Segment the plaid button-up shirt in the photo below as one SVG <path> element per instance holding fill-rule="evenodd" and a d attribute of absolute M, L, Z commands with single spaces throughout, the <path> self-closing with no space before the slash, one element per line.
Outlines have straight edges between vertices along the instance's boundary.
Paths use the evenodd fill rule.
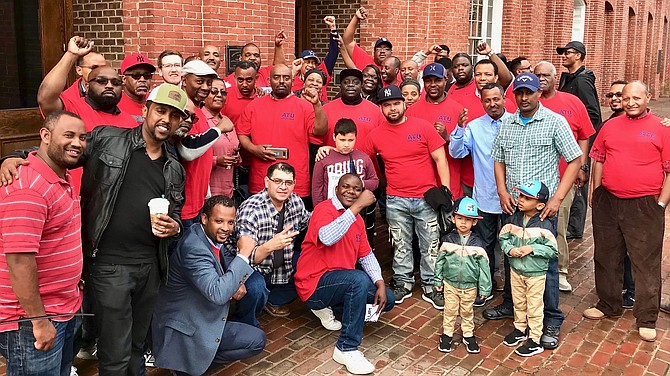
<path fill-rule="evenodd" d="M 562 116 L 539 104 L 539 108 L 530 120 L 524 125 L 520 118 L 519 110 L 511 116 L 504 118 L 494 142 L 492 152 L 493 160 L 506 164 L 506 188 L 516 199 L 519 193 L 513 188 L 533 179 L 546 183 L 551 195 L 555 194 L 560 181 L 558 166 L 561 155 L 569 162 L 581 156 L 582 153 L 574 137 L 566 119 Z"/>
<path fill-rule="evenodd" d="M 276 229 L 279 213 L 273 205 L 266 189 L 250 197 L 241 204 L 236 214 L 236 231 L 238 236 L 248 235 L 255 240 L 257 245 L 262 245 L 284 229 Z M 250 262 L 254 269 L 265 276 L 270 275 L 270 283 L 275 284 L 287 284 L 294 271 L 292 261 L 294 244 L 293 243 L 283 249 L 284 254 L 283 267 L 273 269 L 272 254 L 259 263 L 255 263 L 255 249 L 250 256 Z M 284 221 L 284 228 L 291 226 L 293 231 L 301 231 L 307 227 L 311 214 L 306 210 L 300 197 L 293 192 L 285 203 L 286 209 Z"/>

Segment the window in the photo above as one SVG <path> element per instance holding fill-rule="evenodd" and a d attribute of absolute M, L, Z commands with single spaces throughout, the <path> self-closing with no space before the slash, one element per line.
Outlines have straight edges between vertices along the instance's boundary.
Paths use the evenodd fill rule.
<path fill-rule="evenodd" d="M 473 62 L 483 58 L 476 53 L 476 47 L 481 41 L 485 41 L 491 46 L 494 51 L 500 51 L 501 45 L 502 23 L 502 14 L 503 0 L 471 0 L 470 5 L 470 17 L 469 21 L 470 27 L 468 40 L 469 42 L 469 52 L 473 58 Z"/>
<path fill-rule="evenodd" d="M 572 40 L 577 41 L 583 42 L 584 36 L 585 15 L 586 11 L 586 6 L 584 0 L 574 0 L 574 11 L 573 15 L 572 36 Z"/>

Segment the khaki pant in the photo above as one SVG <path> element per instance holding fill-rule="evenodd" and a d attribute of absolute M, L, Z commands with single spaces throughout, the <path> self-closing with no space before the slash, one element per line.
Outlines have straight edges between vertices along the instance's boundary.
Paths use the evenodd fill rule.
<path fill-rule="evenodd" d="M 513 270 L 510 270 L 511 284 L 511 289 L 514 306 L 514 327 L 523 333 L 529 327 L 529 338 L 538 343 L 542 334 L 544 312 L 544 301 L 543 299 L 545 287 L 546 275 L 529 277 L 518 274 Z"/>
<path fill-rule="evenodd" d="M 443 316 L 443 333 L 453 338 L 453 336 L 456 319 L 460 311 L 461 321 L 461 327 L 464 337 L 472 337 L 474 330 L 474 313 L 473 304 L 477 296 L 477 287 L 466 289 L 461 289 L 455 288 L 444 280 L 444 296 L 445 300 Z"/>
<path fill-rule="evenodd" d="M 575 193 L 578 188 L 574 184 L 566 195 L 560 206 L 558 213 L 557 229 L 558 261 L 559 274 L 567 275 L 570 258 L 566 235 L 570 216 L 570 210 L 575 197 Z"/>

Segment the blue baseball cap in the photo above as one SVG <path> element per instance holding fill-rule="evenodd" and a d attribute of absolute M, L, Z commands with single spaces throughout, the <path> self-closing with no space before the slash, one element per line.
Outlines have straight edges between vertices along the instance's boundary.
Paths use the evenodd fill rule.
<path fill-rule="evenodd" d="M 387 38 L 381 37 L 383 38 L 379 38 L 375 43 L 374 48 L 376 48 L 380 46 L 382 44 L 387 44 L 392 50 L 393 46 L 392 44 Z"/>
<path fill-rule="evenodd" d="M 446 77 L 445 67 L 442 64 L 438 63 L 431 63 L 424 68 L 422 77 L 425 78 L 431 76 L 433 76 L 441 79 Z"/>
<path fill-rule="evenodd" d="M 463 197 L 456 200 L 454 204 L 454 210 L 453 214 L 475 219 L 483 219 L 483 217 L 479 215 L 478 205 L 474 199 L 467 197 Z"/>
<path fill-rule="evenodd" d="M 378 95 L 378 104 L 389 100 L 399 99 L 405 101 L 404 97 L 402 94 L 401 89 L 394 85 L 390 85 L 386 87 L 379 90 Z"/>
<path fill-rule="evenodd" d="M 520 88 L 527 88 L 533 92 L 537 92 L 540 88 L 540 84 L 539 79 L 535 74 L 531 73 L 522 73 L 515 77 L 514 81 L 513 92 Z"/>
<path fill-rule="evenodd" d="M 547 186 L 543 183 L 537 180 L 531 180 L 515 188 L 518 191 L 525 196 L 537 199 L 539 201 L 545 203 L 548 201 L 549 195 L 549 190 Z"/>
<path fill-rule="evenodd" d="M 316 59 L 318 63 L 320 63 L 320 59 L 316 53 L 312 50 L 305 50 L 301 53 L 300 58 L 302 59 L 306 59 L 311 58 Z"/>

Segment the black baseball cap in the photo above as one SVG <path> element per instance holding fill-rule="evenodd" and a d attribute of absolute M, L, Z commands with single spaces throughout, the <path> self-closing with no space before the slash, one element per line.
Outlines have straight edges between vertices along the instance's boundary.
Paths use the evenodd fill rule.
<path fill-rule="evenodd" d="M 563 55 L 564 54 L 566 50 L 571 48 L 579 52 L 583 55 L 585 56 L 586 54 L 586 49 L 583 43 L 578 41 L 572 41 L 568 43 L 567 43 L 565 47 L 558 47 L 557 46 L 556 51 L 559 55 Z"/>
<path fill-rule="evenodd" d="M 357 69 L 345 69 L 340 72 L 340 81 L 341 81 L 348 77 L 354 77 L 358 78 L 362 83 L 363 80 L 362 73 L 363 72 Z"/>

